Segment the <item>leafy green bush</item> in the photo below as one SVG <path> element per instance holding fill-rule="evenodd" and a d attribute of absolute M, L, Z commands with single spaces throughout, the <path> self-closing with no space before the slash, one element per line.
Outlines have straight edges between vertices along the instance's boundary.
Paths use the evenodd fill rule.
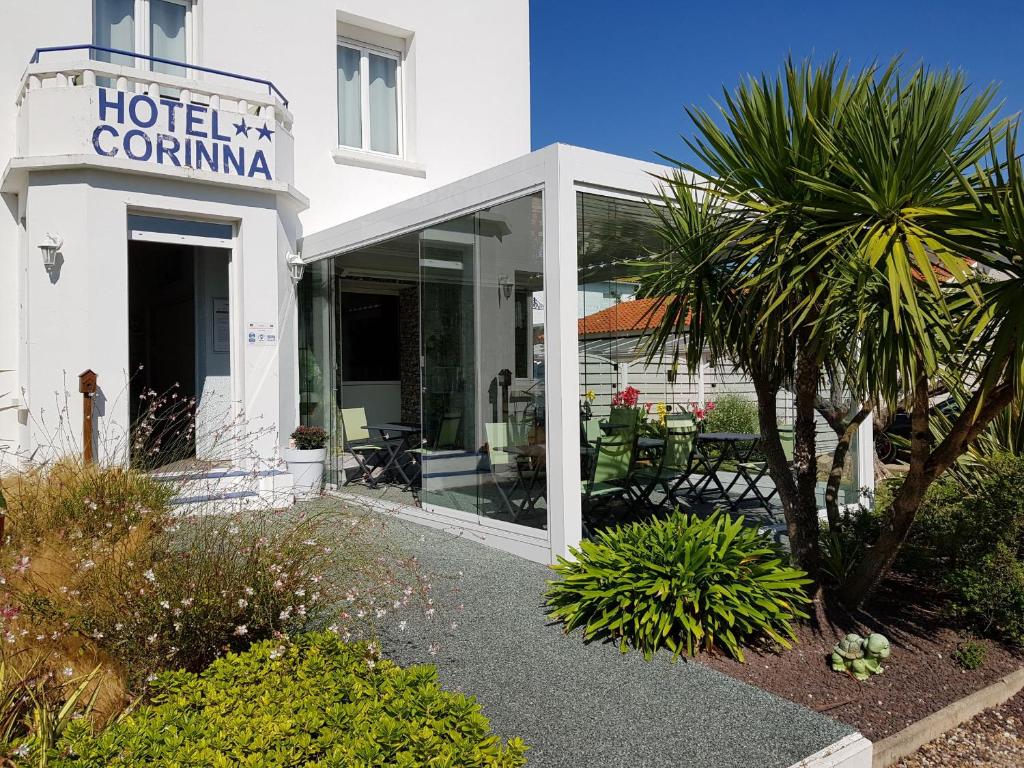
<path fill-rule="evenodd" d="M 714 408 L 709 410 L 705 424 L 707 432 L 722 432 L 759 433 L 758 409 L 755 403 L 738 395 L 729 393 L 714 401 Z"/>
<path fill-rule="evenodd" d="M 954 654 L 954 660 L 964 669 L 969 671 L 977 669 L 984 665 L 987 655 L 987 646 L 980 642 L 975 640 L 966 640 L 960 644 Z"/>
<path fill-rule="evenodd" d="M 983 557 L 980 562 L 965 565 L 952 573 L 946 580 L 953 592 L 952 609 L 955 614 L 971 622 L 983 633 L 995 635 L 1019 645 L 1024 644 L 1024 566 L 1019 555 L 1003 542 L 998 542 L 991 553 Z"/>
<path fill-rule="evenodd" d="M 53 763 L 57 768 L 125 766 L 258 766 L 266 768 L 289 766 L 460 766 L 486 768 L 511 768 L 525 764 L 523 743 L 515 737 L 506 743 L 490 733 L 489 724 L 474 699 L 440 689 L 434 667 L 418 666 L 405 669 L 377 657 L 373 647 L 361 644 L 347 645 L 331 632 L 302 636 L 289 645 L 270 641 L 255 644 L 247 652 L 222 658 L 198 675 L 184 672 L 164 673 L 153 684 L 152 704 L 141 706 L 95 735 L 87 722 L 78 721 L 69 728 Z"/>
<path fill-rule="evenodd" d="M 799 607 L 810 602 L 802 588 L 811 582 L 804 572 L 785 566 L 769 537 L 738 519 L 717 511 L 705 520 L 677 511 L 666 518 L 604 530 L 571 551 L 574 560 L 561 559 L 553 568 L 562 578 L 550 584 L 547 599 L 550 614 L 565 625 L 566 633 L 583 626 L 585 639 L 608 635 L 619 639 L 623 653 L 631 646 L 650 658 L 657 649 L 666 647 L 675 655 L 692 655 L 699 649 L 719 648 L 743 661 L 743 645 L 764 636 L 787 648 L 795 637 L 790 622 L 807 616 Z"/>

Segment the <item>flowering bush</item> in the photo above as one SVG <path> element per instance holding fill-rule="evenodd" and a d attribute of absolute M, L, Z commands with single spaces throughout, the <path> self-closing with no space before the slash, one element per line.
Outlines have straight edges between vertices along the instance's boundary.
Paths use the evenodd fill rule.
<path fill-rule="evenodd" d="M 473 698 L 441 690 L 434 667 L 420 666 L 404 669 L 380 658 L 374 645 L 346 644 L 331 632 L 298 637 L 294 643 L 261 642 L 246 652 L 221 659 L 198 675 L 180 672 L 163 674 L 153 683 L 153 704 L 141 707 L 95 735 L 87 722 L 74 723 L 53 755 L 57 768 L 125 766 L 265 766 L 269 768 L 304 765 L 361 766 L 474 766 L 480 768 L 514 768 L 524 765 L 525 745 L 515 737 L 506 743 L 490 733 L 490 725 Z"/>
<path fill-rule="evenodd" d="M 171 668 L 198 670 L 227 651 L 244 649 L 253 641 L 335 624 L 345 637 L 366 635 L 383 617 L 423 602 L 430 608 L 429 585 L 417 574 L 414 562 L 389 552 L 374 520 L 335 506 L 314 507 L 310 513 L 260 510 L 172 517 L 166 505 L 169 493 L 147 475 L 116 468 L 86 468 L 74 473 L 63 464 L 7 480 L 9 544 L 1 552 L 0 631 L 5 651 L 32 649 L 32 656 L 47 656 L 79 673 L 99 663 L 122 684 L 120 695 L 139 690 L 147 677 L 157 670 Z M 53 496 L 61 501 L 50 505 L 60 513 L 42 514 L 35 503 Z M 107 477 L 117 492 L 95 486 Z M 95 491 L 89 497 L 75 482 Z M 66 499 L 81 499 L 79 510 Z M 125 488 L 139 492 L 134 500 Z"/>
<path fill-rule="evenodd" d="M 311 426 L 300 426 L 291 433 L 291 439 L 294 443 L 295 448 L 302 450 L 317 450 L 325 447 L 327 440 L 327 434 L 325 430 L 319 427 Z"/>

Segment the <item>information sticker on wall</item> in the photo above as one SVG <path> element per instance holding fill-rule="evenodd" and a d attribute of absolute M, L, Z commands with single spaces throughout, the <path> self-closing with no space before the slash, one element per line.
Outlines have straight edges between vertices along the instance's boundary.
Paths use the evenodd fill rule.
<path fill-rule="evenodd" d="M 272 322 L 249 322 L 247 325 L 247 344 L 250 346 L 272 346 L 277 344 L 276 324 Z"/>

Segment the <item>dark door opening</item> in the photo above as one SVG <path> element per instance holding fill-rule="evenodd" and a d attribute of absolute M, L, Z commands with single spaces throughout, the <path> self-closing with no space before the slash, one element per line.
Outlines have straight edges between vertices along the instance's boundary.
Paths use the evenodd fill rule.
<path fill-rule="evenodd" d="M 151 468 L 195 457 L 196 346 L 195 247 L 136 241 L 128 241 L 130 403 L 132 461 L 138 465 Z"/>

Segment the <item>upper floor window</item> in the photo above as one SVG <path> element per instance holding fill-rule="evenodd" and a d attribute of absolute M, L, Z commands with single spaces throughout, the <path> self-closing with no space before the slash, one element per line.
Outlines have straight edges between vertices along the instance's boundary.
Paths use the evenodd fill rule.
<path fill-rule="evenodd" d="M 401 55 L 397 52 L 358 43 L 342 38 L 337 47 L 338 131 L 339 145 L 393 155 L 402 155 L 401 105 Z"/>
<path fill-rule="evenodd" d="M 104 48 L 122 50 L 177 62 L 192 61 L 194 0 L 94 0 L 93 29 L 93 44 Z M 128 56 L 98 51 L 93 55 L 96 59 L 126 66 L 143 66 L 162 73 L 187 77 L 187 69 L 180 65 L 134 59 Z"/>

